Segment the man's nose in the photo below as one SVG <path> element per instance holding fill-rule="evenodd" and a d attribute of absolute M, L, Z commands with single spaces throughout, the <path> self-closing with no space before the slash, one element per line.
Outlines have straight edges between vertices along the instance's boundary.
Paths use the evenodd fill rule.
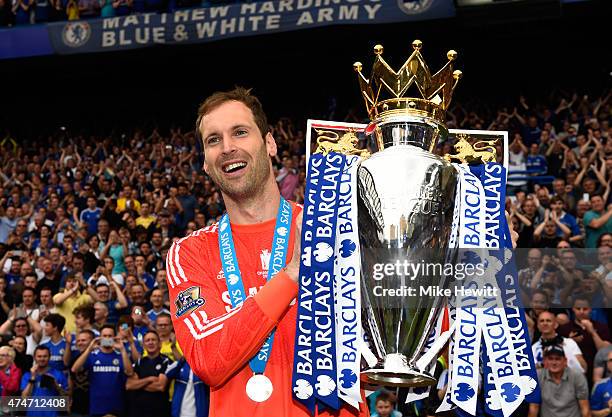
<path fill-rule="evenodd" d="M 222 142 L 222 149 L 223 153 L 227 153 L 226 154 L 234 152 L 236 149 L 235 143 L 231 135 L 225 135 Z"/>

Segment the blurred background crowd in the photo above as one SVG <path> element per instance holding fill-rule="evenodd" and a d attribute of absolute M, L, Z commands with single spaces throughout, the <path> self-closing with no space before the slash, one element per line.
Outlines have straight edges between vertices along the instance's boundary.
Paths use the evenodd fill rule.
<path fill-rule="evenodd" d="M 195 7 L 205 7 L 226 5 L 239 2 L 235 0 L 0 0 L 0 27 L 6 27 L 62 21 L 84 20 L 98 18 L 105 18 L 117 16 L 124 16 L 137 13 L 155 13 L 172 12 L 183 9 Z"/>

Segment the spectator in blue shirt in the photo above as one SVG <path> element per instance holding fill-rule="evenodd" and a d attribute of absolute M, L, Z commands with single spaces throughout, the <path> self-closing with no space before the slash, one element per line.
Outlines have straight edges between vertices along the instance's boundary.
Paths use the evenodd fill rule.
<path fill-rule="evenodd" d="M 141 343 L 134 337 L 134 323 L 132 317 L 128 315 L 124 315 L 119 318 L 117 325 L 117 335 L 121 340 L 133 364 L 136 363 L 143 353 L 143 348 Z"/>
<path fill-rule="evenodd" d="M 555 214 L 559 222 L 565 225 L 570 230 L 571 234 L 570 236 L 576 236 L 581 234 L 580 229 L 578 225 L 575 217 L 565 211 L 564 210 L 565 202 L 561 196 L 556 195 L 551 198 L 550 203 L 550 208 Z M 563 230 L 557 225 L 557 236 L 563 237 L 565 234 Z"/>
<path fill-rule="evenodd" d="M 530 145 L 529 152 L 526 163 L 528 172 L 533 175 L 542 175 L 547 173 L 547 162 L 545 156 L 539 153 L 539 146 L 536 142 Z"/>
<path fill-rule="evenodd" d="M 594 388 L 591 397 L 591 409 L 593 417 L 609 417 L 612 413 L 612 378 L 608 377 L 600 381 Z M 609 351 L 607 357 L 607 369 L 610 374 L 612 371 L 612 351 Z"/>
<path fill-rule="evenodd" d="M 133 305 L 131 309 L 131 317 L 133 321 L 133 330 L 134 336 L 139 343 L 142 344 L 144 339 L 145 334 L 150 331 L 152 322 L 149 320 L 144 307 L 140 305 Z"/>
<path fill-rule="evenodd" d="M 52 368 L 62 372 L 66 370 L 66 366 L 64 363 L 64 356 L 65 350 L 70 347 L 66 345 L 66 341 L 62 334 L 66 321 L 64 317 L 59 314 L 51 313 L 45 319 L 45 326 L 44 331 L 49 340 L 41 345 L 47 347 L 50 353 L 49 366 Z"/>
<path fill-rule="evenodd" d="M 21 269 L 22 262 L 20 256 L 15 256 L 12 251 L 7 251 L 5 256 L 2 260 L 2 266 L 10 257 L 10 267 L 9 271 L 5 275 L 5 279 L 9 288 L 22 281 Z"/>
<path fill-rule="evenodd" d="M 116 324 L 120 315 L 120 311 L 128 306 L 127 300 L 118 284 L 110 276 L 102 280 L 103 275 L 97 274 L 96 279 L 95 292 L 89 291 L 88 292 L 95 300 L 104 303 L 107 307 L 109 316 L 107 321 L 111 324 Z M 110 286 L 108 285 L 109 279 L 115 293 L 117 299 L 111 298 L 111 293 Z"/>
<path fill-rule="evenodd" d="M 195 197 L 189 193 L 189 189 L 187 183 L 183 182 L 178 184 L 178 194 L 177 199 L 181 204 L 183 211 L 180 216 L 181 220 L 179 227 L 181 228 L 185 228 L 188 222 L 194 220 L 195 216 L 195 212 L 197 207 L 197 201 Z"/>
<path fill-rule="evenodd" d="M 402 417 L 402 413 L 395 409 L 397 398 L 395 394 L 391 392 L 384 390 L 376 397 L 375 404 L 375 411 L 371 415 L 371 417 Z"/>
<path fill-rule="evenodd" d="M 6 211 L 1 203 L 0 205 L 0 243 L 6 243 L 8 239 L 9 234 L 14 231 L 17 225 L 16 211 L 14 206 L 7 206 Z M 25 219 L 23 222 L 25 223 Z"/>
<path fill-rule="evenodd" d="M 195 417 L 207 417 L 209 413 L 209 387 L 196 375 L 195 375 L 185 359 L 181 359 L 169 365 L 163 378 L 166 384 L 175 379 L 174 391 L 171 403 L 171 407 L 172 417 L 179 417 L 187 415 L 186 410 L 189 410 L 192 416 L 195 409 Z"/>
<path fill-rule="evenodd" d="M 48 347 L 44 346 L 39 346 L 35 349 L 34 356 L 34 364 L 30 371 L 26 372 L 22 377 L 20 386 L 22 391 L 22 398 L 40 397 L 63 396 L 67 395 L 68 383 L 63 373 L 55 369 L 49 367 L 50 352 Z M 58 411 L 49 411 L 29 410 L 27 416 L 58 416 Z"/>
<path fill-rule="evenodd" d="M 164 306 L 164 302 L 163 291 L 158 288 L 154 288 L 150 295 L 150 301 L 152 308 L 146 313 L 148 318 L 151 322 L 155 322 L 158 316 L 163 313 L 170 314 L 170 311 Z"/>
<path fill-rule="evenodd" d="M 98 233 L 98 224 L 102 211 L 97 205 L 97 200 L 93 197 L 87 197 L 87 208 L 82 211 L 79 218 L 80 222 L 85 224 L 90 235 Z"/>
<path fill-rule="evenodd" d="M 75 362 L 71 369 L 75 374 L 83 367 L 88 370 L 90 385 L 89 389 L 90 397 L 90 415 L 122 414 L 124 407 L 125 388 L 126 378 L 133 374 L 132 366 L 126 350 L 120 339 L 116 337 L 114 327 L 107 325 L 101 329 L 100 337 L 95 338 Z"/>

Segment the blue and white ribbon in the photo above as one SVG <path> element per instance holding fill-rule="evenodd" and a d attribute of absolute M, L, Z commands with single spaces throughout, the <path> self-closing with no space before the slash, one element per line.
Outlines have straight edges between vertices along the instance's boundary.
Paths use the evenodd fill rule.
<path fill-rule="evenodd" d="M 518 408 L 522 401 L 539 402 L 540 393 L 537 387 L 537 376 L 530 346 L 525 319 L 521 309 L 516 277 L 516 268 L 513 262 L 508 226 L 504 216 L 506 170 L 497 163 L 470 167 L 455 164 L 459 172 L 459 197 L 455 208 L 459 210 L 459 222 L 453 221 L 453 233 L 450 241 L 452 246 L 456 235 L 459 248 L 482 248 L 474 253 L 477 260 L 486 263 L 485 274 L 477 280 L 468 278 L 461 283 L 463 287 L 491 289 L 478 299 L 459 296 L 450 302 L 451 322 L 453 318 L 453 301 L 457 303 L 456 316 L 456 329 L 449 348 L 449 384 L 446 395 L 438 411 L 448 411 L 454 403 L 459 407 L 458 414 L 477 415 L 486 412 L 495 416 L 509 417 Z M 483 385 L 485 404 L 478 403 L 479 382 Z M 481 333 L 484 343 L 475 341 Z M 470 253 L 463 250 L 465 257 L 469 257 Z M 476 335 L 471 336 L 472 330 L 478 330 Z M 482 367 L 483 380 L 479 381 L 481 372 Z M 467 348 L 473 344 L 474 348 Z"/>
<path fill-rule="evenodd" d="M 458 407 L 472 415 L 476 415 L 480 373 L 480 349 L 482 337 L 482 320 L 479 320 L 481 309 L 479 304 L 481 297 L 474 295 L 476 290 L 482 289 L 482 283 L 478 277 L 466 276 L 462 284 L 463 289 L 470 289 L 473 293 L 456 296 L 457 310 L 452 378 L 450 382 L 452 402 Z M 479 179 L 464 165 L 456 165 L 459 171 L 459 180 L 461 184 L 459 207 L 459 233 L 458 246 L 462 250 L 460 262 L 466 264 L 479 262 L 477 251 L 466 251 L 465 249 L 477 249 L 482 247 L 485 238 L 484 221 L 485 196 L 483 187 Z"/>
<path fill-rule="evenodd" d="M 360 159 L 358 156 L 348 156 L 341 175 L 338 196 L 338 216 L 336 232 L 335 257 L 336 261 L 334 271 L 335 282 L 336 350 L 338 367 L 337 380 L 339 398 L 357 409 L 361 400 L 359 378 L 361 358 L 360 352 L 361 334 L 361 321 L 360 256 L 357 210 L 357 171 Z"/>
<path fill-rule="evenodd" d="M 315 284 L 313 355 L 315 387 L 315 397 L 317 402 L 333 409 L 339 409 L 339 404 L 337 382 L 335 307 L 334 292 L 334 251 L 337 225 L 338 203 L 338 197 L 341 173 L 345 164 L 346 157 L 340 154 L 330 153 L 325 157 L 318 192 L 314 197 L 314 229 L 311 264 L 311 269 Z"/>
<path fill-rule="evenodd" d="M 503 252 L 499 250 L 503 243 L 503 218 L 501 197 L 503 193 L 502 184 L 503 167 L 497 164 L 489 164 L 472 168 L 480 177 L 485 189 L 486 236 L 485 247 L 491 248 L 486 259 L 488 264 L 486 270 L 487 274 L 483 278 L 484 286 L 495 289 L 495 293 L 484 297 L 484 308 L 482 316 L 483 324 L 483 336 L 485 343 L 487 363 L 486 362 L 484 381 L 487 386 L 494 385 L 501 410 L 504 417 L 510 416 L 518 407 L 524 399 L 524 393 L 520 387 L 519 380 L 519 375 L 514 366 L 516 359 L 514 348 L 511 342 L 509 325 L 502 299 L 495 276 L 503 269 Z M 495 402 L 494 394 L 486 393 L 492 400 L 488 404 Z"/>
<path fill-rule="evenodd" d="M 357 173 L 360 157 L 331 153 L 326 156 L 315 154 L 310 157 L 306 185 L 302 237 L 302 251 L 296 332 L 296 350 L 293 369 L 293 396 L 313 414 L 317 406 L 339 409 L 340 400 L 358 409 L 362 400 L 359 381 L 363 338 L 361 323 L 360 257 L 357 210 Z"/>
<path fill-rule="evenodd" d="M 296 351 L 294 357 L 292 380 L 293 394 L 297 401 L 302 403 L 313 415 L 315 410 L 314 386 L 315 386 L 312 349 L 313 337 L 313 309 L 315 284 L 311 270 L 311 263 L 314 226 L 314 216 L 315 206 L 311 203 L 317 195 L 321 178 L 321 170 L 324 160 L 323 154 L 313 154 L 309 160 L 308 179 L 305 190 L 305 202 L 303 210 L 301 245 L 301 259 L 299 277 L 299 285 L 295 345 Z"/>

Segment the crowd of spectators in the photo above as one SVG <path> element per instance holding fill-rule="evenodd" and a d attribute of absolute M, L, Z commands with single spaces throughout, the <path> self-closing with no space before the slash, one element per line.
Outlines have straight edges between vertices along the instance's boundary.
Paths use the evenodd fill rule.
<path fill-rule="evenodd" d="M 165 257 L 172 241 L 217 221 L 225 209 L 219 190 L 203 172 L 201 146 L 194 133 L 172 128 L 168 133 L 136 131 L 109 137 L 94 137 L 64 131 L 44 139 L 24 140 L 8 135 L 0 139 L 0 346 L 0 383 L 3 395 L 30 395 L 69 394 L 73 413 L 85 415 L 116 414 L 125 409 L 128 415 L 184 415 L 189 408 L 205 416 L 207 389 L 184 361 L 173 332 L 166 281 Z M 559 351 L 547 347 L 562 344 L 565 354 L 553 372 L 542 377 L 557 381 L 563 360 L 572 373 L 571 382 L 581 386 L 563 400 L 575 401 L 579 411 L 583 408 L 610 412 L 610 374 L 611 369 L 608 301 L 612 298 L 612 207 L 609 195 L 612 175 L 612 108 L 609 95 L 592 99 L 575 95 L 553 106 L 520 98 L 516 108 L 476 112 L 457 107 L 450 113 L 449 128 L 508 130 L 511 136 L 507 208 L 520 235 L 519 246 L 530 249 L 518 277 L 527 312 L 537 363 L 546 366 Z M 303 203 L 305 171 L 305 135 L 297 123 L 283 117 L 271 127 L 280 151 L 273 163 L 281 194 L 288 199 Z M 396 399 L 385 394 L 376 410 L 383 416 Z M 589 262 L 583 263 L 574 248 L 585 248 Z M 590 403 L 585 385 L 593 388 L 599 397 Z M 560 404 L 547 408 L 546 397 L 539 413 L 544 416 Z M 448 152 L 451 144 L 441 144 L 436 152 Z"/>
<path fill-rule="evenodd" d="M 15 26 L 61 21 L 85 20 L 143 13 L 156 13 L 173 12 L 177 10 L 198 7 L 206 7 L 227 5 L 238 2 L 235 0 L 0 0 L 0 27 Z"/>

